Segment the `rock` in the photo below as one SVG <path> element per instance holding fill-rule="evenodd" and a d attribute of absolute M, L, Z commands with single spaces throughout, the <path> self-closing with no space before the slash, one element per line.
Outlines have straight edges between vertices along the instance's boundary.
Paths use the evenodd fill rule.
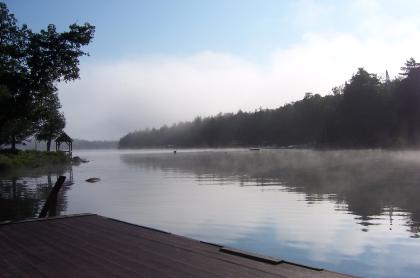
<path fill-rule="evenodd" d="M 100 181 L 100 178 L 97 178 L 96 177 L 92 178 L 86 179 L 86 182 L 92 183 L 96 183 L 96 182 Z"/>
<path fill-rule="evenodd" d="M 74 164 L 78 164 L 90 162 L 88 160 L 78 157 L 80 156 L 76 156 L 72 158 L 72 161 Z"/>

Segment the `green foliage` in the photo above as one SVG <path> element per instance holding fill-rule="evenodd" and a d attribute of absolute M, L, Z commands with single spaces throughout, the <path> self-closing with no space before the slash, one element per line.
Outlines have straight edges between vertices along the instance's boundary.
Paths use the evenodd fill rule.
<path fill-rule="evenodd" d="M 36 132 L 35 136 L 38 141 L 46 141 L 47 145 L 47 151 L 50 151 L 51 143 L 53 139 L 60 135 L 65 126 L 65 119 L 63 113 L 59 112 L 59 108 L 61 108 L 57 94 L 53 93 L 39 100 L 41 103 L 37 105 L 38 109 L 39 120 L 38 129 Z"/>
<path fill-rule="evenodd" d="M 21 168 L 34 168 L 46 166 L 53 166 L 53 165 L 70 163 L 70 158 L 62 152 L 45 152 L 30 150 L 25 151 L 19 151 L 15 153 L 8 151 L 4 151 L 0 152 L 0 171 L 8 170 L 12 169 Z"/>
<path fill-rule="evenodd" d="M 324 96 L 307 92 L 303 99 L 272 110 L 260 110 L 247 113 L 240 111 L 235 114 L 229 113 L 206 118 L 197 118 L 191 122 L 178 123 L 170 127 L 164 126 L 159 129 L 143 130 L 130 133 L 121 138 L 119 142 L 119 148 L 170 147 L 215 147 L 238 146 L 294 146 L 298 145 L 311 146 L 346 147 L 372 147 L 411 146 L 417 144 L 420 133 L 420 68 L 413 58 L 406 63 L 404 78 L 382 81 L 374 74 L 369 73 L 361 67 L 345 85 L 333 88 L 332 94 Z"/>
<path fill-rule="evenodd" d="M 412 58 L 408 59 L 405 63 L 405 66 L 401 67 L 402 72 L 399 74 L 403 76 L 408 76 L 411 72 L 420 66 L 420 63 L 417 63 L 414 58 L 410 57 Z"/>
<path fill-rule="evenodd" d="M 58 112 L 59 104 L 58 98 L 54 99 L 57 90 L 56 83 L 62 81 L 68 82 L 79 78 L 79 58 L 87 53 L 80 49 L 92 40 L 95 28 L 88 23 L 81 25 L 71 24 L 69 30 L 61 33 L 57 32 L 55 26 L 50 23 L 46 30 L 42 30 L 38 33 L 32 31 L 25 25 L 19 26 L 13 14 L 10 13 L 5 4 L 0 2 L 0 145 L 11 144 L 13 150 L 15 145 L 22 142 L 29 136 L 34 134 L 37 130 L 41 129 L 40 133 L 45 133 L 46 123 L 50 121 L 49 125 L 63 126 L 64 116 Z M 50 103 L 56 103 L 51 107 L 46 109 Z M 42 113 L 48 109 L 49 113 Z M 52 121 L 59 121 L 53 124 Z"/>

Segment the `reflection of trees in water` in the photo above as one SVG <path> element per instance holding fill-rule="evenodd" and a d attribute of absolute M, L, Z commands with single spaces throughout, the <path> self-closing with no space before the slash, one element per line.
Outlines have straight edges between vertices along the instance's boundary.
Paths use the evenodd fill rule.
<path fill-rule="evenodd" d="M 122 160 L 130 165 L 166 171 L 174 171 L 192 173 L 201 181 L 219 182 L 223 184 L 232 181 L 239 181 L 241 185 L 283 185 L 278 189 L 305 193 L 307 204 L 315 203 L 320 200 L 329 200 L 337 203 L 337 209 L 346 210 L 357 216 L 356 220 L 366 231 L 370 225 L 375 225 L 375 216 L 388 214 L 391 228 L 393 213 L 408 212 L 407 219 L 407 224 L 413 235 L 418 236 L 420 219 L 420 152 L 375 151 L 367 150 L 339 151 L 277 150 L 264 150 L 260 152 L 239 151 L 235 152 L 216 151 L 212 152 L 198 152 L 170 154 L 127 154 L 122 156 Z"/>
<path fill-rule="evenodd" d="M 67 202 L 66 192 L 71 186 L 73 179 L 71 166 L 66 168 L 48 169 L 38 170 L 37 172 L 15 173 L 4 178 L 0 177 L 0 221 L 10 220 L 14 220 L 37 217 L 56 180 L 59 175 L 66 175 L 68 180 L 59 192 L 58 194 L 57 209 L 57 215 L 66 210 Z"/>

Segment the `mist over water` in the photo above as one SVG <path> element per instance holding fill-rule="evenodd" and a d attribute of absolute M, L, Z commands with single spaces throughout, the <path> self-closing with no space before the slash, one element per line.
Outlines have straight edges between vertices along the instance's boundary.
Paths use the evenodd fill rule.
<path fill-rule="evenodd" d="M 87 151 L 74 154 L 89 159 L 89 163 L 72 168 L 74 184 L 66 188 L 62 193 L 60 206 L 61 214 L 91 212 L 132 222 L 203 240 L 256 252 L 310 265 L 361 276 L 403 277 L 416 277 L 420 270 L 420 262 L 416 257 L 420 249 L 419 229 L 420 225 L 420 205 L 418 198 L 420 191 L 420 151 L 351 150 L 347 151 L 271 150 L 220 149 L 216 150 L 178 150 L 176 154 L 169 150 L 117 151 Z M 45 198 L 47 176 L 40 175 L 36 178 L 14 177 L 15 195 L 11 194 L 13 185 L 10 178 L 4 178 L 0 184 L 0 200 L 2 211 L 11 211 L 10 204 L 21 204 L 20 213 L 1 213 L 2 220 L 8 217 L 22 218 L 36 216 Z M 85 179 L 98 176 L 102 180 L 94 184 L 85 183 Z"/>

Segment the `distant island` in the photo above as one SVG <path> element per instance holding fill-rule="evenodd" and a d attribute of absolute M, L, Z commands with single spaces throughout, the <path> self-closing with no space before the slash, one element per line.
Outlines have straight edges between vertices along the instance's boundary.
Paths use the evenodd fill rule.
<path fill-rule="evenodd" d="M 117 149 L 118 147 L 118 141 L 106 140 L 91 140 L 79 139 L 75 138 L 74 140 L 73 138 L 72 146 L 73 150 L 94 149 Z M 34 139 L 36 138 L 32 138 L 32 140 L 28 140 L 25 144 L 20 144 L 17 146 L 19 149 L 26 150 L 42 150 L 46 149 L 46 142 L 44 141 L 38 141 Z"/>
<path fill-rule="evenodd" d="M 198 117 L 189 122 L 183 122 L 168 126 L 131 132 L 120 139 L 119 148 L 181 147 L 241 147 L 255 146 L 292 147 L 296 146 L 313 147 L 361 148 L 384 147 L 411 147 L 419 145 L 420 125 L 420 65 L 411 57 L 401 69 L 400 75 L 391 81 L 387 71 L 384 79 L 361 68 L 343 85 L 332 89 L 332 93 L 322 97 L 318 94 L 306 93 L 303 99 L 283 106 L 276 109 L 260 109 L 253 112 L 242 112 L 222 114 L 204 118 Z"/>

